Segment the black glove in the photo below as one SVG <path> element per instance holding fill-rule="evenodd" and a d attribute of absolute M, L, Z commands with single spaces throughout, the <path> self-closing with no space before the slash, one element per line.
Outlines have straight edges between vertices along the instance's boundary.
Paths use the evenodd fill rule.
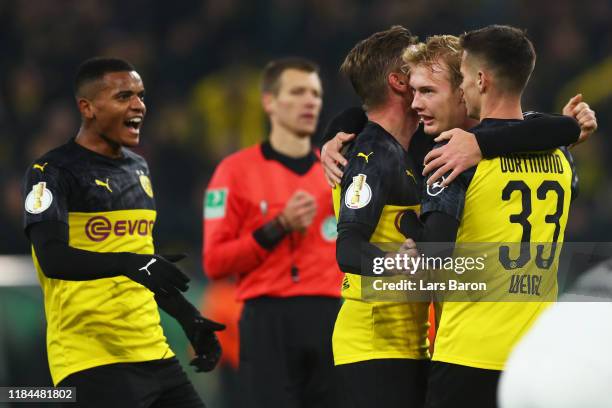
<path fill-rule="evenodd" d="M 212 370 L 217 364 L 220 359 L 222 351 L 220 344 L 214 331 L 225 330 L 225 325 L 212 321 L 201 316 L 200 312 L 179 293 L 177 292 L 169 295 L 157 294 L 155 297 L 159 307 L 177 320 L 183 329 L 195 352 L 195 358 L 191 361 L 190 365 L 195 366 L 197 372 L 207 372 Z"/>
<path fill-rule="evenodd" d="M 187 284 L 190 280 L 174 263 L 184 258 L 186 254 L 170 255 L 146 255 L 126 253 L 124 265 L 124 275 L 136 282 L 141 284 L 156 294 L 169 294 L 177 292 L 177 289 L 181 291 L 185 291 L 189 288 Z"/>
<path fill-rule="evenodd" d="M 201 316 L 192 318 L 192 323 L 182 326 L 193 347 L 195 352 L 195 356 L 189 364 L 196 367 L 196 372 L 208 372 L 214 369 L 221 357 L 222 353 L 222 348 L 214 331 L 225 330 L 225 325 L 212 321 Z"/>

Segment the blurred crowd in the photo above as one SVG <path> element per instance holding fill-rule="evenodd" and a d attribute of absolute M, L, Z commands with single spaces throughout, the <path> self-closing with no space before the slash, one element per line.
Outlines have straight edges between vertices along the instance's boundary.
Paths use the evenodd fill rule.
<path fill-rule="evenodd" d="M 379 2 L 344 0 L 184 0 L 171 2 L 71 0 L 0 0 L 0 83 L 0 254 L 25 253 L 29 251 L 21 226 L 22 207 L 21 181 L 26 168 L 37 156 L 75 136 L 80 123 L 72 94 L 72 81 L 78 62 L 95 55 L 119 56 L 132 62 L 143 77 L 148 110 L 138 151 L 149 160 L 158 208 L 155 238 L 159 246 L 191 251 L 194 268 L 199 268 L 203 190 L 216 164 L 226 155 L 242 147 L 259 142 L 266 134 L 267 125 L 259 101 L 259 72 L 270 58 L 298 54 L 319 62 L 325 89 L 324 107 L 317 139 L 333 114 L 358 102 L 346 80 L 337 71 L 344 56 L 356 41 L 393 24 L 402 24 L 421 37 L 442 33 L 457 34 L 492 23 L 510 24 L 526 28 L 538 51 L 537 66 L 524 99 L 523 109 L 558 112 L 568 98 L 579 92 L 598 114 L 599 130 L 588 143 L 573 149 L 581 179 L 579 199 L 572 208 L 565 241 L 612 241 L 612 191 L 611 128 L 612 103 L 612 0 L 576 2 L 572 0 L 512 1 L 490 0 L 392 0 Z"/>

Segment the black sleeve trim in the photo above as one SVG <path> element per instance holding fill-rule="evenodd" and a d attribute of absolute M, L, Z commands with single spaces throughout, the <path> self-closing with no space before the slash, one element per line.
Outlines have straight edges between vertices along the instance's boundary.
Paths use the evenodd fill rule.
<path fill-rule="evenodd" d="M 560 115 L 544 114 L 525 120 L 511 126 L 487 127 L 481 127 L 471 130 L 475 135 L 484 158 L 492 158 L 514 153 L 532 151 L 547 150 L 576 143 L 580 134 L 580 128 L 577 122 L 571 117 Z"/>

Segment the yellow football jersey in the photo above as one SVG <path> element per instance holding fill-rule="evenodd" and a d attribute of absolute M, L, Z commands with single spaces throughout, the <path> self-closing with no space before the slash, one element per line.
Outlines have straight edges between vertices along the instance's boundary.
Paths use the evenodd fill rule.
<path fill-rule="evenodd" d="M 333 189 L 334 207 L 338 221 L 338 228 L 340 235 L 344 226 L 350 223 L 357 223 L 367 226 L 371 232 L 369 243 L 401 243 L 407 238 L 400 232 L 398 221 L 403 213 L 410 210 L 419 212 L 419 185 L 407 153 L 393 137 L 377 124 L 370 121 L 347 153 L 349 161 L 344 173 L 342 184 Z M 429 357 L 427 333 L 429 327 L 427 302 L 417 303 L 377 301 L 363 297 L 363 289 L 376 278 L 365 273 L 346 273 L 343 281 L 342 295 L 345 300 L 337 318 L 333 335 L 334 364 L 339 365 L 374 359 L 391 358 L 425 359 Z"/>
<path fill-rule="evenodd" d="M 146 162 L 142 158 L 125 149 L 122 159 L 111 159 L 92 153 L 72 141 L 46 154 L 37 162 L 46 164 L 31 168 L 26 177 L 25 227 L 44 221 L 58 221 L 68 224 L 70 247 L 96 252 L 130 252 L 144 254 L 154 254 L 152 233 L 156 217 L 155 205 Z M 32 248 L 32 255 L 44 296 L 45 312 L 47 320 L 47 348 L 51 377 L 56 385 L 70 374 L 93 367 L 115 363 L 155 360 L 174 356 L 163 333 L 157 305 L 151 291 L 124 276 L 102 279 L 75 281 L 52 279 L 45 276 Z"/>
<path fill-rule="evenodd" d="M 446 188 L 431 187 L 424 193 L 422 212 L 442 211 L 460 220 L 456 241 L 458 247 L 496 242 L 495 250 L 485 261 L 487 276 L 495 276 L 498 291 L 504 291 L 498 302 L 444 302 L 436 338 L 433 360 L 485 369 L 502 370 L 512 348 L 557 294 L 556 276 L 560 245 L 563 241 L 575 177 L 569 153 L 561 148 L 551 151 L 517 154 L 481 161 L 477 167 L 467 171 Z M 480 126 L 502 126 L 510 121 L 485 119 Z M 541 281 L 550 282 L 546 291 L 538 285 Z"/>

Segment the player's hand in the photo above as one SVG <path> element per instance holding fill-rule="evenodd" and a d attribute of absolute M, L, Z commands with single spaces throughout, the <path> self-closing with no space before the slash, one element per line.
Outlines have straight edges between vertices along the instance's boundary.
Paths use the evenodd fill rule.
<path fill-rule="evenodd" d="M 458 128 L 455 128 L 448 131 L 442 132 L 438 137 L 434 139 L 436 142 L 449 141 L 447 144 L 432 150 L 425 156 L 423 175 L 433 173 L 427 180 L 428 185 L 432 184 L 443 176 L 449 173 L 445 178 L 441 184 L 442 188 L 450 183 L 460 174 L 464 171 L 478 164 L 482 158 L 482 153 L 476 139 L 474 134 Z"/>
<path fill-rule="evenodd" d="M 286 204 L 284 209 L 279 216 L 279 220 L 286 231 L 304 231 L 310 226 L 316 214 L 316 200 L 312 195 L 302 190 L 297 190 Z"/>
<path fill-rule="evenodd" d="M 411 268 L 413 264 L 410 258 L 419 258 L 419 251 L 416 244 L 412 238 L 406 239 L 395 253 L 391 253 L 387 255 L 392 258 L 396 258 L 399 254 L 401 261 L 400 269 L 389 271 L 394 274 L 409 275 L 414 275 L 416 271 Z"/>
<path fill-rule="evenodd" d="M 339 166 L 339 164 L 346 167 L 347 161 L 340 152 L 344 144 L 355 138 L 355 134 L 350 133 L 338 132 L 335 137 L 323 145 L 321 152 L 321 160 L 323 167 L 326 180 L 331 188 L 335 187 L 335 185 L 340 183 L 343 173 Z"/>
<path fill-rule="evenodd" d="M 597 121 L 595 113 L 586 102 L 583 102 L 582 98 L 582 94 L 577 94 L 569 100 L 562 110 L 563 115 L 572 117 L 578 121 L 581 131 L 578 141 L 572 145 L 572 147 L 584 142 L 597 130 Z"/>
<path fill-rule="evenodd" d="M 191 360 L 190 364 L 196 368 L 196 372 L 208 372 L 214 369 L 221 357 L 222 353 L 222 348 L 214 331 L 220 331 L 225 329 L 225 325 L 213 321 L 200 316 L 195 316 L 190 322 L 183 324 L 183 328 L 195 352 L 195 357 Z"/>
<path fill-rule="evenodd" d="M 418 250 L 417 246 L 415 242 L 412 238 L 407 238 L 402 244 L 399 249 L 398 252 L 401 254 L 405 254 L 410 257 L 413 258 L 417 258 L 420 256 Z"/>
<path fill-rule="evenodd" d="M 177 289 L 184 292 L 188 289 L 188 283 L 190 279 L 173 263 L 185 258 L 186 254 L 168 255 L 149 255 L 133 254 L 129 253 L 126 262 L 124 275 L 136 282 L 141 284 L 146 287 L 154 293 L 167 294 L 175 292 Z"/>

